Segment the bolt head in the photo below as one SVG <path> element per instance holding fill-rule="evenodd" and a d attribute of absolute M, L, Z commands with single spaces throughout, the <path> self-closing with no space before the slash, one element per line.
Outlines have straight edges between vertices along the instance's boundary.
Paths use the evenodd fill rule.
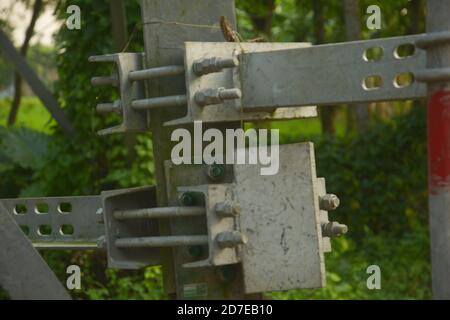
<path fill-rule="evenodd" d="M 185 206 L 191 206 L 195 204 L 195 200 L 194 196 L 191 193 L 185 192 L 181 194 L 179 198 L 180 203 Z"/>
<path fill-rule="evenodd" d="M 338 208 L 340 204 L 340 200 L 339 199 L 336 195 L 332 194 L 327 194 L 319 197 L 319 205 L 321 210 L 329 211 L 334 210 Z"/>
<path fill-rule="evenodd" d="M 223 177 L 225 173 L 225 166 L 220 164 L 215 164 L 208 166 L 207 173 L 208 177 L 213 180 L 216 180 Z"/>
<path fill-rule="evenodd" d="M 206 105 L 207 103 L 207 99 L 206 94 L 202 91 L 198 91 L 200 92 L 196 92 L 195 97 L 194 97 L 197 104 L 202 105 Z"/>

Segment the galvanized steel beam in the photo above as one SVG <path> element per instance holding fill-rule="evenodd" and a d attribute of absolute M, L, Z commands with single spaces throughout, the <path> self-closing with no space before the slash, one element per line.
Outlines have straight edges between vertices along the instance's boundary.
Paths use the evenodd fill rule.
<path fill-rule="evenodd" d="M 11 299 L 52 300 L 67 300 L 71 299 L 69 295 L 57 278 L 37 251 L 33 247 L 29 240 L 24 236 L 22 231 L 1 202 L 0 203 L 0 286 L 7 291 Z"/>
<path fill-rule="evenodd" d="M 283 50 L 268 52 L 245 53 L 241 54 L 242 107 L 245 111 L 266 110 L 272 110 L 279 107 L 290 107 L 312 105 L 329 105 L 334 104 L 413 99 L 424 98 L 426 94 L 426 86 L 414 80 L 415 73 L 426 68 L 426 58 L 425 51 L 415 46 L 415 42 L 423 35 L 410 36 L 322 45 L 305 48 Z M 412 51 L 410 55 L 403 53 L 408 50 Z"/>

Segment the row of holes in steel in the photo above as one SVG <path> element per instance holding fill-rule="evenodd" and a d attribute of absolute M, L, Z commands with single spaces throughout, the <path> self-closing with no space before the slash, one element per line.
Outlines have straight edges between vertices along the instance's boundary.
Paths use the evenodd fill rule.
<path fill-rule="evenodd" d="M 378 75 L 370 75 L 365 78 L 362 82 L 362 88 L 367 91 L 372 90 L 377 90 L 383 86 L 383 78 Z M 410 86 L 414 81 L 414 76 L 411 72 L 399 73 L 394 79 L 392 83 L 395 88 L 404 88 Z M 412 44 L 404 44 L 399 46 L 393 51 L 393 55 L 395 59 L 404 59 L 413 56 L 415 52 L 415 46 Z M 383 48 L 379 47 L 373 47 L 365 50 L 363 54 L 363 60 L 367 62 L 375 62 L 379 61 L 383 58 L 384 54 Z"/>
<path fill-rule="evenodd" d="M 74 228 L 72 225 L 66 224 L 65 225 L 61 225 L 59 229 L 59 234 L 65 236 L 70 236 L 74 234 Z M 52 227 L 49 225 L 40 225 L 38 229 L 37 230 L 37 234 L 40 236 L 48 236 L 52 235 Z M 25 234 L 28 235 L 30 234 L 30 229 L 28 226 L 24 225 L 20 225 L 20 227 Z"/>
<path fill-rule="evenodd" d="M 39 203 L 34 206 L 34 213 L 39 214 L 48 214 L 49 212 L 49 207 L 47 203 Z M 65 202 L 59 204 L 58 205 L 57 209 L 59 213 L 63 214 L 67 214 L 72 212 L 72 207 L 71 203 Z M 26 205 L 22 204 L 16 204 L 14 208 L 14 212 L 16 215 L 20 215 L 27 214 L 28 212 L 28 208 Z"/>

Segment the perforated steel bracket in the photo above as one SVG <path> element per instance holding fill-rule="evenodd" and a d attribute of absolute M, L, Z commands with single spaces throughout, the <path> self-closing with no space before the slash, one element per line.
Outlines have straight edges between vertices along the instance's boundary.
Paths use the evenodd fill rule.
<path fill-rule="evenodd" d="M 268 52 L 245 52 L 240 55 L 240 71 L 242 86 L 242 105 L 245 112 L 261 110 L 272 110 L 278 107 L 291 107 L 305 105 L 325 105 L 343 103 L 369 102 L 414 99 L 426 97 L 426 85 L 414 81 L 416 73 L 426 69 L 426 52 L 416 46 L 416 42 L 422 35 L 409 36 L 314 46 L 306 48 L 298 48 Z"/>
<path fill-rule="evenodd" d="M 93 249 L 98 248 L 98 241 L 105 233 L 103 225 L 101 223 L 101 211 L 102 205 L 100 196 L 83 196 L 79 197 L 56 197 L 34 198 L 2 199 L 0 201 L 32 242 L 34 246 L 38 248 L 60 249 Z"/>
<path fill-rule="evenodd" d="M 324 236 L 321 230 L 330 223 L 327 210 L 334 210 L 339 203 L 336 196 L 326 194 L 325 180 L 316 176 L 314 149 L 311 142 L 279 146 L 279 171 L 273 175 L 261 175 L 262 164 L 238 164 L 227 167 L 226 173 L 233 173 L 231 181 L 229 176 L 223 175 L 224 183 L 176 187 L 176 198 L 189 197 L 191 202 L 205 207 L 206 216 L 196 217 L 202 220 L 185 220 L 185 223 L 195 223 L 204 225 L 204 230 L 207 254 L 183 264 L 185 268 L 216 266 L 238 263 L 242 263 L 243 279 L 246 293 L 320 287 L 325 285 L 324 253 L 331 251 L 330 236 Z M 166 174 L 170 180 L 177 180 L 178 174 L 201 178 L 207 165 L 176 165 L 166 162 Z M 333 222 L 340 227 L 347 227 Z M 250 154 L 253 150 L 246 149 Z"/>

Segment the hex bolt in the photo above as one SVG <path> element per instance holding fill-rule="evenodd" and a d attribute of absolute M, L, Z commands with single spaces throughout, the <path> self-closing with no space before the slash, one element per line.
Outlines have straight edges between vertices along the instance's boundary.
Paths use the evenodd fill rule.
<path fill-rule="evenodd" d="M 217 278 L 222 282 L 227 283 L 233 282 L 236 277 L 237 273 L 236 269 L 236 265 L 225 265 L 217 268 L 216 269 L 216 274 Z"/>
<path fill-rule="evenodd" d="M 221 203 L 217 203 L 215 206 L 215 212 L 218 216 L 223 218 L 228 217 L 234 217 L 240 214 L 241 209 L 239 204 L 233 203 L 229 201 L 226 201 Z"/>
<path fill-rule="evenodd" d="M 122 101 L 118 100 L 112 103 L 106 103 L 98 104 L 96 107 L 96 111 L 99 113 L 108 113 L 115 112 L 120 113 L 122 109 L 121 102 Z"/>
<path fill-rule="evenodd" d="M 347 233 L 348 232 L 348 228 L 346 225 L 338 223 L 339 222 L 330 222 L 326 223 L 322 223 L 322 234 L 324 237 L 328 237 L 332 238 L 340 236 Z"/>
<path fill-rule="evenodd" d="M 194 98 L 196 102 L 199 106 L 204 106 L 218 104 L 223 102 L 226 100 L 240 99 L 242 95 L 241 90 L 236 88 L 230 89 L 226 89 L 222 87 L 220 88 L 211 88 L 196 92 Z"/>
<path fill-rule="evenodd" d="M 217 244 L 222 248 L 232 248 L 237 246 L 241 244 L 246 244 L 247 242 L 247 238 L 241 233 L 237 231 L 225 231 L 220 233 L 216 236 L 216 238 Z"/>
<path fill-rule="evenodd" d="M 203 251 L 204 251 L 202 246 L 190 246 L 189 248 L 188 246 L 187 253 L 188 253 L 190 257 L 195 258 L 199 258 L 203 255 Z"/>
<path fill-rule="evenodd" d="M 221 179 L 225 174 L 225 166 L 221 164 L 212 164 L 207 167 L 207 174 L 210 179 L 214 181 Z"/>
<path fill-rule="evenodd" d="M 319 206 L 321 210 L 329 211 L 334 210 L 339 207 L 340 202 L 339 198 L 336 195 L 332 194 L 325 194 L 327 195 L 320 196 L 319 199 Z"/>
<path fill-rule="evenodd" d="M 228 58 L 224 58 L 214 57 L 212 58 L 207 58 L 194 61 L 193 66 L 193 70 L 196 75 L 199 76 L 205 75 L 211 73 L 219 72 L 227 68 L 233 68 L 239 66 L 239 61 L 236 57 Z"/>
<path fill-rule="evenodd" d="M 191 206 L 195 204 L 195 199 L 192 194 L 193 193 L 185 192 L 179 196 L 179 200 L 182 205 L 187 206 Z"/>

